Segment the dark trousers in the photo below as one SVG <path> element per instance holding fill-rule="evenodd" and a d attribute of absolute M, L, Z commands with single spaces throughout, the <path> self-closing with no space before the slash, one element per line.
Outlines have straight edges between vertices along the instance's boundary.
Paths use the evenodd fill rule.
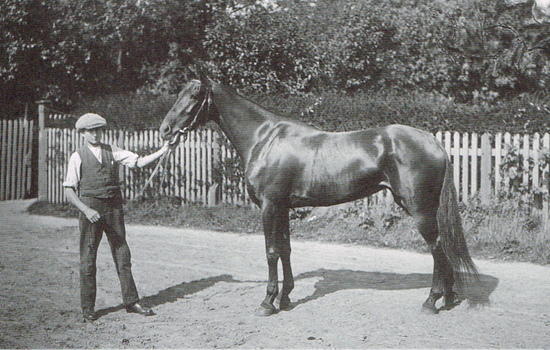
<path fill-rule="evenodd" d="M 124 305 L 131 305 L 139 300 L 138 294 L 131 270 L 131 255 L 126 240 L 125 227 L 121 196 L 116 196 L 115 198 L 105 199 L 86 197 L 81 198 L 82 202 L 100 213 L 101 219 L 97 222 L 92 224 L 82 212 L 79 217 L 80 239 L 80 278 L 81 304 L 82 308 L 94 308 L 96 295 L 96 261 L 98 248 L 104 231 L 107 237 L 120 281 Z"/>

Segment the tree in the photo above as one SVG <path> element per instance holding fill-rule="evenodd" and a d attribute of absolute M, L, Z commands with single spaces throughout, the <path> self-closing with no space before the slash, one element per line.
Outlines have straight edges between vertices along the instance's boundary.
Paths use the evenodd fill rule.
<path fill-rule="evenodd" d="M 0 3 L 0 101 L 8 115 L 16 111 L 20 113 L 24 109 L 26 104 L 34 103 L 38 98 L 49 98 L 54 91 L 62 94 L 62 83 L 65 79 L 68 68 L 65 66 L 66 58 L 59 49 L 58 42 L 60 38 L 60 17 L 58 13 L 59 5 L 57 1 L 37 0 L 5 0 Z"/>
<path fill-rule="evenodd" d="M 69 105 L 84 96 L 102 95 L 136 90 L 147 86 L 151 87 L 169 71 L 174 59 L 180 59 L 185 52 L 201 53 L 203 33 L 211 11 L 219 0 L 55 0 L 8 0 L 0 2 L 0 87 L 2 104 L 11 108 L 10 114 L 20 115 L 24 105 L 45 98 L 65 105 Z"/>
<path fill-rule="evenodd" d="M 500 96 L 510 96 L 546 88 L 550 75 L 550 44 L 549 37 L 550 31 L 548 27 L 530 19 L 528 8 L 522 3 L 517 6 L 511 7 L 501 0 L 486 1 L 475 0 L 454 9 L 448 16 L 447 34 L 442 40 L 442 47 L 455 63 L 462 67 L 462 73 L 459 78 L 463 85 L 458 88 L 471 97 L 478 97 L 482 99 L 493 99 Z"/>

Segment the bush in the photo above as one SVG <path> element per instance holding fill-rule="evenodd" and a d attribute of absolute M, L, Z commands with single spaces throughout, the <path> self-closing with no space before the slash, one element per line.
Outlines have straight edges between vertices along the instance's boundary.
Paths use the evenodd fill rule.
<path fill-rule="evenodd" d="M 162 120 L 175 101 L 176 96 L 170 96 L 156 95 L 144 93 L 121 93 L 117 94 L 81 100 L 71 111 L 76 117 L 91 112 L 99 114 L 106 118 L 110 127 L 129 129 L 139 129 L 158 128 Z"/>
<path fill-rule="evenodd" d="M 253 100 L 265 107 L 279 113 L 305 122 L 327 131 L 345 131 L 384 126 L 395 123 L 408 125 L 432 132 L 440 131 L 477 132 L 543 133 L 550 132 L 550 101 L 533 95 L 527 95 L 507 101 L 502 101 L 493 105 L 481 104 L 458 103 L 441 95 L 424 92 L 401 92 L 390 90 L 386 91 L 373 91 L 351 94 L 339 92 L 328 92 L 317 94 L 295 95 L 278 94 L 253 96 Z"/>
<path fill-rule="evenodd" d="M 538 133 L 550 132 L 550 100 L 539 94 L 528 94 L 506 101 L 502 101 L 492 105 L 459 103 L 440 95 L 425 92 L 385 90 L 350 94 L 342 92 L 330 92 L 302 94 L 252 94 L 246 95 L 258 104 L 279 114 L 305 122 L 327 131 L 341 131 L 383 126 L 396 123 L 408 125 L 429 131 L 487 132 Z M 112 95 L 96 99 L 84 100 L 71 112 L 77 116 L 89 112 L 99 113 L 108 119 L 110 125 L 127 129 L 158 128 L 162 120 L 175 101 L 176 96 L 163 96 L 140 93 L 129 93 Z"/>

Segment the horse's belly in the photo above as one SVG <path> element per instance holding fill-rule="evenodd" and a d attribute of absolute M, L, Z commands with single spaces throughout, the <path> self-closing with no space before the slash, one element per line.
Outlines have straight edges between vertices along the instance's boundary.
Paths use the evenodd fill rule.
<path fill-rule="evenodd" d="M 302 206 L 329 206 L 344 203 L 369 196 L 379 191 L 383 188 L 380 184 L 383 179 L 380 172 L 374 172 L 364 173 L 359 176 L 335 177 L 320 181 L 312 181 L 301 184 L 303 186 L 297 186 L 296 191 L 292 191 L 289 197 L 290 204 L 295 207 Z"/>

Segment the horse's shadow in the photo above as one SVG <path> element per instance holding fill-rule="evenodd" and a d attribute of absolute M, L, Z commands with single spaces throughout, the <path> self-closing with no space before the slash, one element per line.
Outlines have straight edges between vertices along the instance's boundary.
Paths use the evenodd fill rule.
<path fill-rule="evenodd" d="M 432 281 L 432 274 L 402 274 L 345 270 L 333 270 L 319 269 L 319 270 L 303 273 L 295 277 L 296 280 L 318 277 L 321 278 L 314 284 L 315 291 L 310 295 L 290 304 L 292 308 L 323 297 L 327 295 L 341 290 L 356 289 L 397 290 L 425 288 L 431 287 Z M 149 307 L 154 307 L 173 302 L 211 287 L 219 282 L 236 283 L 248 283 L 252 281 L 241 281 L 233 279 L 231 275 L 221 275 L 190 282 L 185 282 L 160 291 L 156 294 L 142 298 L 140 303 Z M 491 294 L 497 287 L 499 280 L 494 277 L 486 275 L 480 275 L 478 279 L 471 278 L 465 285 L 459 286 L 458 291 L 461 300 L 468 299 L 471 306 L 489 304 L 489 298 Z M 122 305 L 98 310 L 97 315 L 102 316 L 124 309 Z"/>
<path fill-rule="evenodd" d="M 432 284 L 432 274 L 403 274 L 359 271 L 347 270 L 332 270 L 320 269 L 315 271 L 303 273 L 297 276 L 295 280 L 317 277 L 322 277 L 314 286 L 315 290 L 313 294 L 299 300 L 291 303 L 291 308 L 323 297 L 328 294 L 343 290 L 352 289 L 400 290 L 409 289 L 430 288 Z M 488 305 L 490 295 L 497 287 L 499 280 L 494 277 L 486 275 L 481 275 L 477 278 L 470 276 L 466 276 L 465 283 L 457 284 L 456 288 L 459 295 L 459 301 L 468 299 L 470 306 L 484 305 Z"/>

